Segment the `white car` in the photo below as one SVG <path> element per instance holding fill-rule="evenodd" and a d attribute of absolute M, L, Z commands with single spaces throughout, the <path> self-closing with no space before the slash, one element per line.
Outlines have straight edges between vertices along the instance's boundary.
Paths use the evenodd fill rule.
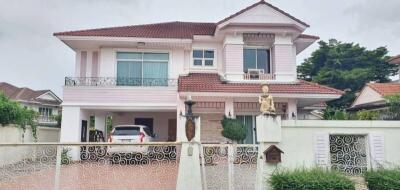
<path fill-rule="evenodd" d="M 151 131 L 149 127 L 141 125 L 116 125 L 113 129 L 108 139 L 108 142 L 113 143 L 126 143 L 127 145 L 121 145 L 109 146 L 107 151 L 111 154 L 132 154 L 139 153 L 144 154 L 148 152 L 148 145 L 136 145 L 138 143 L 150 142 L 154 141 L 155 135 Z M 135 143 L 135 145 L 129 145 L 131 143 Z"/>

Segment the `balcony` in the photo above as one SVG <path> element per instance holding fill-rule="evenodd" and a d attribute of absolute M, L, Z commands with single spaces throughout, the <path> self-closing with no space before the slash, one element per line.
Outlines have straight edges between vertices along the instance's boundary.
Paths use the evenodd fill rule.
<path fill-rule="evenodd" d="M 246 80 L 274 80 L 275 78 L 273 74 L 256 73 L 252 73 L 248 72 L 250 73 L 244 73 L 243 75 L 243 79 Z"/>
<path fill-rule="evenodd" d="M 65 86 L 98 86 L 102 87 L 123 86 L 157 86 L 162 87 L 177 86 L 177 79 L 157 78 L 137 78 L 115 77 L 65 77 Z"/>
<path fill-rule="evenodd" d="M 57 125 L 57 121 L 55 117 L 56 116 L 40 115 L 39 115 L 36 120 L 37 120 L 37 123 L 43 125 Z"/>

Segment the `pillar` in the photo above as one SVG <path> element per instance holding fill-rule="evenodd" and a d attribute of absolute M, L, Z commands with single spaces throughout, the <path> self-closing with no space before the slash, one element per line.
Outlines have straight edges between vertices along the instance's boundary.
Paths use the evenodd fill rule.
<path fill-rule="evenodd" d="M 186 121 L 184 117 L 182 117 L 186 112 L 185 103 L 184 105 L 184 101 L 178 94 L 177 97 L 177 128 L 176 126 L 177 133 L 177 137 L 176 141 L 179 142 L 185 141 L 186 138 L 185 133 L 185 121 Z"/>
<path fill-rule="evenodd" d="M 234 107 L 234 103 L 233 98 L 228 98 L 225 102 L 225 116 L 229 118 L 235 118 Z"/>
<path fill-rule="evenodd" d="M 292 120 L 293 119 L 297 119 L 297 100 L 295 99 L 289 99 L 288 102 L 288 107 L 287 111 L 288 115 L 288 119 Z"/>
<path fill-rule="evenodd" d="M 73 106 L 64 106 L 62 109 L 62 118 L 61 127 L 60 142 L 63 143 L 77 143 L 81 142 L 81 126 L 82 120 L 87 120 L 89 123 L 89 114 L 88 114 L 79 107 Z M 70 149 L 69 153 L 72 158 L 72 160 L 79 160 L 80 156 L 80 147 L 78 146 L 71 146 Z M 88 129 L 87 131 L 87 135 L 86 135 L 88 138 Z M 66 148 L 68 147 L 64 147 L 62 148 Z"/>
<path fill-rule="evenodd" d="M 281 117 L 279 116 L 260 115 L 256 117 L 257 135 L 257 139 L 259 142 L 257 168 L 256 189 L 261 190 L 270 189 L 269 185 L 267 182 L 267 180 L 272 174 L 276 168 L 276 164 L 266 163 L 266 159 L 263 154 L 266 149 L 272 145 L 278 146 L 281 141 L 282 132 L 281 131 Z"/>

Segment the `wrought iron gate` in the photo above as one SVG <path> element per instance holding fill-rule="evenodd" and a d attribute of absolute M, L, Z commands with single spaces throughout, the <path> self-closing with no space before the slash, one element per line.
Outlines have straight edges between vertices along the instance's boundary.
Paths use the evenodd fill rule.
<path fill-rule="evenodd" d="M 258 149 L 258 145 L 234 144 L 202 144 L 200 155 L 201 156 L 202 172 L 203 189 L 213 190 L 216 189 L 220 190 L 224 189 L 228 190 L 239 189 L 255 189 L 256 181 Z"/>

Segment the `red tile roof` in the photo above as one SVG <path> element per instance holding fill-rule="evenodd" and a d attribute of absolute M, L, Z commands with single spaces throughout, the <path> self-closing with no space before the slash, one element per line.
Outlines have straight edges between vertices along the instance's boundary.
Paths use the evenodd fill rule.
<path fill-rule="evenodd" d="M 24 88 L 19 88 L 15 86 L 5 82 L 0 82 L 0 93 L 2 93 L 9 98 L 13 100 L 20 101 L 32 101 L 44 103 L 49 103 L 49 102 L 53 103 L 55 102 L 45 100 L 37 99 L 36 98 L 50 91 L 51 90 L 33 90 L 29 88 L 23 87 Z"/>
<path fill-rule="evenodd" d="M 73 31 L 54 33 L 55 36 L 95 36 L 118 37 L 131 37 L 154 38 L 171 38 L 192 39 L 194 35 L 213 35 L 215 31 L 216 27 L 215 23 L 206 23 L 184 22 L 166 22 L 164 23 L 149 24 L 141 25 L 137 25 L 117 27 L 104 28 L 84 30 Z"/>
<path fill-rule="evenodd" d="M 178 92 L 215 92 L 238 93 L 261 93 L 260 84 L 248 83 L 227 83 L 221 80 L 219 74 L 197 73 L 192 73 L 187 76 L 183 76 L 179 77 L 178 84 Z M 332 94 L 339 95 L 343 94 L 343 91 L 324 86 L 314 83 L 304 81 L 300 80 L 300 82 L 295 84 L 269 84 L 270 93 L 285 93 L 308 94 Z"/>
<path fill-rule="evenodd" d="M 392 95 L 398 93 L 400 93 L 400 83 L 369 83 L 366 85 L 370 87 L 381 95 L 383 96 Z"/>
<path fill-rule="evenodd" d="M 136 25 L 117 27 L 113 27 L 93 29 L 70 31 L 54 33 L 55 36 L 91 36 L 114 37 L 131 37 L 154 38 L 166 38 L 189 39 L 193 39 L 193 35 L 214 35 L 216 28 L 216 26 L 220 23 L 230 19 L 260 4 L 264 4 L 276 10 L 298 22 L 307 26 L 307 24 L 299 20 L 285 12 L 262 0 L 261 1 L 250 6 L 216 23 L 190 22 L 177 22 L 179 21 L 172 22 L 158 23 L 152 24 Z"/>
<path fill-rule="evenodd" d="M 300 34 L 298 38 L 314 39 L 318 40 L 319 38 L 320 40 L 319 36 L 310 35 L 304 34 Z"/>
<path fill-rule="evenodd" d="M 302 21 L 289 14 L 282 10 L 276 7 L 271 4 L 264 1 L 265 0 L 260 0 L 260 1 L 245 8 L 239 11 L 234 14 L 229 16 L 218 22 L 216 23 L 218 24 L 222 23 L 235 17 L 259 5 L 264 4 L 283 14 L 288 17 L 308 27 L 309 27 L 309 25 Z"/>
<path fill-rule="evenodd" d="M 388 62 L 394 64 L 400 64 L 400 55 L 396 55 L 398 56 L 394 56 L 388 59 Z"/>

